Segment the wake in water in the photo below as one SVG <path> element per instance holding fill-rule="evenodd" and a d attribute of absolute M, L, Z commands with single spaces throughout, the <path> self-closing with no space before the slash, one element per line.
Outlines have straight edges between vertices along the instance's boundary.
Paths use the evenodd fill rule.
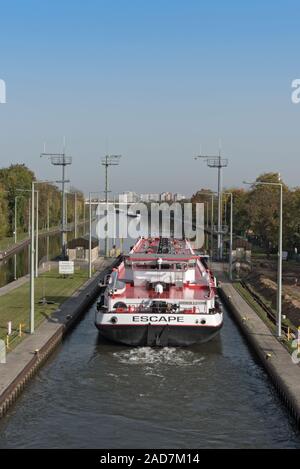
<path fill-rule="evenodd" d="M 204 358 L 204 356 L 200 356 L 192 351 L 173 347 L 168 347 L 157 349 L 150 347 L 141 347 L 113 353 L 113 356 L 117 358 L 121 363 L 134 365 L 136 364 L 157 365 L 180 366 L 185 366 L 200 365 Z"/>

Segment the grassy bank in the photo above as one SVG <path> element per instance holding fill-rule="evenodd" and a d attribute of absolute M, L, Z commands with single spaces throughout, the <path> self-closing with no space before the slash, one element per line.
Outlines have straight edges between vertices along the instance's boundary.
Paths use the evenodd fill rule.
<path fill-rule="evenodd" d="M 264 322 L 268 327 L 273 334 L 276 335 L 276 327 L 274 323 L 269 319 L 266 312 L 255 300 L 248 290 L 241 285 L 241 283 L 236 281 L 237 282 L 233 282 L 233 286 L 237 291 Z M 287 337 L 283 334 L 281 341 L 285 346 L 290 353 L 291 353 L 295 350 L 292 346 L 293 337 L 287 341 Z M 285 325 L 291 327 L 289 328 L 294 329 L 294 327 L 288 319 L 282 321 Z M 262 300 L 267 304 L 269 303 L 263 298 L 259 295 Z M 275 310 L 273 314 L 276 314 Z"/>
<path fill-rule="evenodd" d="M 42 274 L 35 280 L 35 324 L 37 326 L 63 303 L 77 289 L 88 279 L 87 270 L 77 270 L 74 275 L 64 278 L 58 274 L 58 270 L 56 268 L 51 271 Z M 20 323 L 24 332 L 23 338 L 28 332 L 30 307 L 29 303 L 30 285 L 28 281 L 27 283 L 5 294 L 0 297 L 0 339 L 6 338 L 8 321 L 12 321 L 12 325 L 13 333 L 10 342 L 12 348 L 21 340 L 18 336 Z M 54 303 L 48 304 L 41 304 L 43 298 Z"/>

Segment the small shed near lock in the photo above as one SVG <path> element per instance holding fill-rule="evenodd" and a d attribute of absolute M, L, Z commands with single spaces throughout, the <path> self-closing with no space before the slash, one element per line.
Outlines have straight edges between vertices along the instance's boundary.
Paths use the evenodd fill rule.
<path fill-rule="evenodd" d="M 70 261 L 89 261 L 89 237 L 84 236 L 80 237 L 70 240 L 67 244 L 67 254 Z M 99 254 L 99 246 L 98 239 L 92 236 L 91 245 L 91 258 L 92 262 L 98 258 Z"/>

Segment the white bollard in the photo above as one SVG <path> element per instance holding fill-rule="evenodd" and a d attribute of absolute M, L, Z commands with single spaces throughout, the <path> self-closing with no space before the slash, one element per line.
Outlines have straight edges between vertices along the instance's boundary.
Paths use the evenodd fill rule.
<path fill-rule="evenodd" d="M 12 334 L 12 323 L 10 320 L 7 324 L 7 334 L 10 335 Z"/>

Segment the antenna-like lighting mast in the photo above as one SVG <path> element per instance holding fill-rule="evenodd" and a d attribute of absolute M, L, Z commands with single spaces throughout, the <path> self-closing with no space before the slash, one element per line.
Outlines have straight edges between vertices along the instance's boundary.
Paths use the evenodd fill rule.
<path fill-rule="evenodd" d="M 67 225 L 66 220 L 66 214 L 65 191 L 65 184 L 71 182 L 65 178 L 65 170 L 66 166 L 72 164 L 72 156 L 65 156 L 65 147 L 63 153 L 48 153 L 44 152 L 40 155 L 41 157 L 46 156 L 50 158 L 52 165 L 57 166 L 62 166 L 62 177 L 61 181 L 56 181 L 57 183 L 61 183 L 62 201 L 61 227 L 61 236 L 62 258 L 65 260 L 67 253 L 66 247 L 67 243 L 66 234 L 67 230 L 66 225 Z"/>
<path fill-rule="evenodd" d="M 222 217 L 222 168 L 228 166 L 228 159 L 221 158 L 221 152 L 220 150 L 218 156 L 199 155 L 195 156 L 195 159 L 202 158 L 206 160 L 208 166 L 212 168 L 217 168 L 218 170 L 218 216 L 217 237 L 218 241 L 217 245 L 218 249 L 218 259 L 221 260 L 223 256 L 223 240 Z"/>

